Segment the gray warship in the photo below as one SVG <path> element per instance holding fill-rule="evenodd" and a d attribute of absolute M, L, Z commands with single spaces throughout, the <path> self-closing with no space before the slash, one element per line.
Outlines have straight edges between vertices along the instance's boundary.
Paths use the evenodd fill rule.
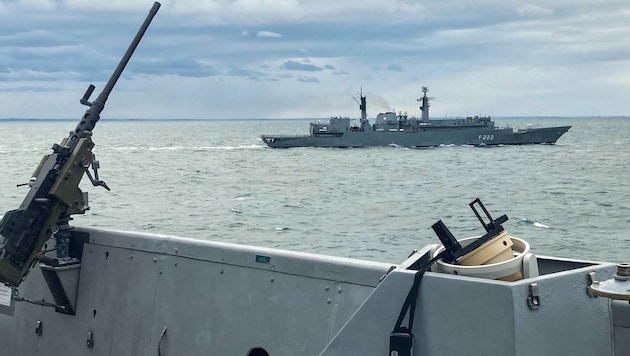
<path fill-rule="evenodd" d="M 359 106 L 361 114 L 358 126 L 352 126 L 348 117 L 331 117 L 328 123 L 311 122 L 308 135 L 280 135 L 264 134 L 260 137 L 266 145 L 273 148 L 308 147 L 336 147 L 340 148 L 353 147 L 385 146 L 420 147 L 431 147 L 443 145 L 472 145 L 476 146 L 499 145 L 555 144 L 558 139 L 572 127 L 564 126 L 537 128 L 528 127 L 514 130 L 508 127 L 497 127 L 490 116 L 477 116 L 462 118 L 440 119 L 429 119 L 430 99 L 427 95 L 428 87 L 422 86 L 423 96 L 417 100 L 421 103 L 421 118 L 410 117 L 405 113 L 386 112 L 378 114 L 372 126 L 367 118 L 366 96 L 361 93 Z"/>
<path fill-rule="evenodd" d="M 43 158 L 29 183 L 29 190 L 21 206 L 5 213 L 0 223 L 0 355 L 61 355 L 172 356 L 176 355 L 275 356 L 314 355 L 324 356 L 517 355 L 630 355 L 630 264 L 537 256 L 526 240 L 510 235 L 503 226 L 508 220 L 506 214 L 494 219 L 478 198 L 469 204 L 482 226 L 481 236 L 456 239 L 441 219 L 431 226 L 440 241 L 421 247 L 395 264 L 164 235 L 147 232 L 129 232 L 71 225 L 71 216 L 88 212 L 87 193 L 78 188 L 84 174 L 94 186 L 109 187 L 98 178 L 92 136 L 108 95 L 160 4 L 155 3 L 137 36 L 96 101 L 90 102 L 91 85 L 81 102 L 89 107 L 74 131 Z"/>

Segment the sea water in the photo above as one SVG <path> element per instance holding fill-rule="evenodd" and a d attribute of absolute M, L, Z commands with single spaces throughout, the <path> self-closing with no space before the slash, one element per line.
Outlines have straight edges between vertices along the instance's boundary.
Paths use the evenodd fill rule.
<path fill-rule="evenodd" d="M 74 218 L 72 225 L 138 231 L 279 248 L 396 263 L 403 261 L 414 249 L 439 241 L 430 226 L 441 219 L 458 239 L 485 233 L 468 204 L 476 198 L 481 199 L 494 219 L 504 214 L 510 218 L 503 226 L 511 234 L 527 240 L 535 254 L 616 262 L 630 262 L 630 118 L 565 118 L 523 118 L 495 119 L 500 126 L 524 127 L 527 123 L 535 127 L 569 125 L 574 126 L 554 145 L 535 145 L 490 147 L 448 146 L 429 148 L 384 147 L 343 149 L 317 148 L 269 149 L 260 140 L 260 134 L 307 134 L 307 120 L 151 120 L 101 120 L 94 129 L 95 154 L 100 163 L 99 175 L 112 191 L 92 186 L 85 176 L 80 189 L 89 192 L 91 210 Z M 76 126 L 76 121 L 35 120 L 11 121 L 1 120 L 0 163 L 0 212 L 18 208 L 29 188 L 15 185 L 27 182 L 41 158 Z"/>

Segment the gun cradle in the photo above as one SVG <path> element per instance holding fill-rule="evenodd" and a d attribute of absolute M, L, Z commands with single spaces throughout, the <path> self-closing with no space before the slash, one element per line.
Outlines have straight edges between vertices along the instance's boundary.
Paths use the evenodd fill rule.
<path fill-rule="evenodd" d="M 29 271 L 32 264 L 39 252 L 55 230 L 60 217 L 83 213 L 87 210 L 86 201 L 83 193 L 78 186 L 83 176 L 93 159 L 92 149 L 94 145 L 90 137 L 80 138 L 60 170 L 55 170 L 54 166 L 64 159 L 58 153 L 54 153 L 48 157 L 42 167 L 42 172 L 48 172 L 38 176 L 25 200 L 19 209 L 7 212 L 0 225 L 0 233 L 4 239 L 0 245 L 0 275 L 3 281 L 17 287 Z"/>
<path fill-rule="evenodd" d="M 50 193 L 66 204 L 70 215 L 75 214 L 84 214 L 87 208 L 85 202 L 83 193 L 78 186 L 82 178 L 84 173 L 88 168 L 93 160 L 92 148 L 95 146 L 90 137 L 78 139 L 79 140 L 74 150 L 60 172 L 59 176 L 51 188 Z"/>

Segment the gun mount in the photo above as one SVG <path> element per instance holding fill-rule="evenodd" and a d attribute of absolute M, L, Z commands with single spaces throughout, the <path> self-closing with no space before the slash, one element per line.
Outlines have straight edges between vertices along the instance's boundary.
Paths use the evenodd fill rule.
<path fill-rule="evenodd" d="M 490 240 L 496 237 L 504 231 L 502 224 L 508 220 L 507 216 L 503 215 L 496 219 L 493 219 L 479 198 L 477 198 L 469 204 L 475 215 L 486 231 L 485 234 L 470 244 L 464 247 L 456 240 L 450 231 L 441 220 L 437 221 L 432 227 L 438 237 L 445 247 L 445 255 L 443 259 L 448 262 L 453 262 L 463 256 L 468 254 Z M 490 222 L 486 223 L 475 207 L 475 204 L 479 205 Z"/>
<path fill-rule="evenodd" d="M 57 259 L 47 259 L 46 263 L 54 265 L 69 264 L 79 262 L 68 255 L 69 226 L 68 222 L 72 214 L 82 214 L 89 209 L 87 202 L 87 194 L 79 190 L 79 184 L 85 172 L 94 186 L 101 186 L 108 190 L 107 185 L 98 178 L 98 164 L 92 151 L 94 144 L 91 139 L 92 131 L 99 119 L 108 97 L 160 6 L 160 2 L 155 2 L 133 40 L 100 94 L 92 103 L 88 101 L 95 87 L 90 84 L 80 103 L 89 106 L 76 128 L 58 144 L 53 145 L 51 154 L 44 156 L 28 184 L 31 188 L 19 208 L 6 212 L 0 223 L 0 282 L 16 287 L 20 284 L 36 261 L 45 257 L 40 252 L 48 239 L 54 234 L 56 241 Z M 94 172 L 94 177 L 88 170 L 91 165 Z"/>

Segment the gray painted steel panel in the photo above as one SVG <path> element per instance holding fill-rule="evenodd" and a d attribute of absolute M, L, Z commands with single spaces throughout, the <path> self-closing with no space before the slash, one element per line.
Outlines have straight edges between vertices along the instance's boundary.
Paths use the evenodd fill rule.
<path fill-rule="evenodd" d="M 614 332 L 615 354 L 617 356 L 623 355 L 630 356 L 630 302 L 622 301 L 612 301 L 611 309 L 613 316 Z"/>
<path fill-rule="evenodd" d="M 379 282 L 390 266 L 386 264 L 255 247 L 145 234 L 137 234 L 91 229 L 76 229 L 92 235 L 84 247 L 79 279 L 76 316 L 57 313 L 53 308 L 16 301 L 14 317 L 0 314 L 0 345 L 14 354 L 117 355 L 156 355 L 159 347 L 162 355 L 245 355 L 253 347 L 263 347 L 272 355 L 387 355 L 390 334 L 416 272 L 405 269 L 413 264 L 406 260 Z M 598 276 L 612 275 L 615 265 L 540 257 L 539 262 L 544 275 L 515 282 L 506 282 L 427 272 L 422 280 L 413 332 L 415 336 L 414 355 L 527 355 L 536 354 L 607 355 L 628 353 L 629 304 L 612 303 L 606 298 L 591 298 L 586 292 L 588 272 L 596 271 Z M 35 301 L 52 299 L 39 269 L 35 269 L 20 288 L 20 295 Z M 529 309 L 527 301 L 530 283 L 538 283 L 541 303 L 538 310 Z M 93 347 L 88 349 L 87 340 L 90 332 L 94 337 Z M 43 324 L 41 336 L 35 332 L 38 320 Z"/>
<path fill-rule="evenodd" d="M 135 355 L 156 354 L 147 352 L 147 348 L 157 349 L 157 337 L 151 332 L 153 323 L 151 316 L 154 312 L 155 300 L 155 291 L 157 287 L 158 266 L 154 261 L 155 255 L 135 250 L 87 244 L 84 249 L 76 319 L 84 320 L 87 330 L 83 331 L 83 340 L 88 331 L 93 331 L 95 339 L 94 348 L 89 351 L 104 355 Z"/>
<path fill-rule="evenodd" d="M 244 355 L 252 347 L 261 346 L 274 355 L 315 354 L 327 344 L 330 315 L 332 314 L 332 300 L 334 291 L 330 287 L 335 284 L 330 281 L 228 265 L 210 264 L 204 262 L 179 259 L 163 260 L 156 298 L 155 324 L 160 329 L 165 326 L 169 329 L 164 344 L 165 355 L 185 354 L 205 354 Z M 180 301 L 177 306 L 173 306 L 174 299 Z"/>
<path fill-rule="evenodd" d="M 89 228 L 77 228 L 76 232 L 85 232 L 90 234 L 90 243 L 100 245 L 123 247 L 159 254 L 179 256 L 211 262 L 234 264 L 239 266 L 283 272 L 318 278 L 338 280 L 342 282 L 351 275 L 353 284 L 359 284 L 372 287 L 377 285 L 380 278 L 391 266 L 391 264 L 291 251 L 198 239 L 192 239 L 172 236 L 119 231 L 112 231 Z M 269 263 L 256 262 L 256 255 L 271 257 Z"/>

